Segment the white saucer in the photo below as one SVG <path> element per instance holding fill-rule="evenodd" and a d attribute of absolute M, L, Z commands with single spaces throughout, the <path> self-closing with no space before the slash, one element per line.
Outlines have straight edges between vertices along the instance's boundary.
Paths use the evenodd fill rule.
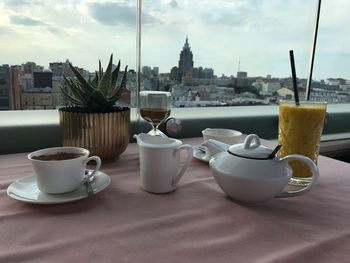
<path fill-rule="evenodd" d="M 193 157 L 197 159 L 198 160 L 209 163 L 210 159 L 206 157 L 206 153 L 201 150 L 199 150 L 199 145 L 195 146 L 193 146 Z"/>
<path fill-rule="evenodd" d="M 19 179 L 13 182 L 7 189 L 7 193 L 10 197 L 20 201 L 31 203 L 40 204 L 54 204 L 70 202 L 82 199 L 88 197 L 85 185 L 83 185 L 77 190 L 72 192 L 61 194 L 46 194 L 41 192 L 37 187 L 36 180 L 34 175 L 30 175 Z M 110 184 L 110 177 L 106 174 L 100 171 L 95 172 L 95 177 L 91 184 L 93 190 L 93 194 L 97 194 L 104 189 Z"/>

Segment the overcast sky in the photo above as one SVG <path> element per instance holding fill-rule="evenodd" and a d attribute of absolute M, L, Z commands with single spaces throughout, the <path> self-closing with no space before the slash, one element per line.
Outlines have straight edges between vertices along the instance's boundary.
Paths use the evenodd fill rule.
<path fill-rule="evenodd" d="M 158 66 L 161 72 L 169 72 L 172 67 L 178 64 L 179 56 L 187 34 L 194 58 L 194 66 L 212 67 L 216 75 L 236 75 L 239 60 L 241 71 L 247 71 L 249 76 L 265 76 L 270 73 L 273 77 L 290 77 L 289 50 L 294 49 L 298 77 L 307 77 L 312 35 L 317 0 L 153 0 L 143 0 L 142 35 L 142 65 Z M 136 51 L 136 1 L 70 0 L 0 0 L 0 64 L 20 64 L 30 60 L 47 68 L 49 62 L 70 60 L 75 65 L 92 71 L 96 69 L 100 58 L 105 65 L 111 53 L 122 61 L 122 65 L 135 69 Z M 314 78 L 342 77 L 350 80 L 350 36 L 348 32 L 350 8 L 350 0 L 323 0 L 318 43 L 314 71 Z"/>

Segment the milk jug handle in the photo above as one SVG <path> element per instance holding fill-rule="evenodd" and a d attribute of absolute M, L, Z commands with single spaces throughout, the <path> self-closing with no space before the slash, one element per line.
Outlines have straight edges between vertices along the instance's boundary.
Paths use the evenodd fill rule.
<path fill-rule="evenodd" d="M 318 169 L 315 163 L 309 158 L 305 156 L 294 154 L 295 155 L 290 155 L 280 159 L 279 162 L 285 163 L 286 166 L 289 161 L 295 160 L 300 161 L 301 161 L 307 164 L 312 172 L 312 177 L 311 181 L 308 186 L 298 190 L 285 191 L 285 190 L 277 196 L 279 198 L 292 197 L 300 195 L 305 193 L 309 191 L 313 188 L 316 183 L 318 179 L 319 173 Z"/>
<path fill-rule="evenodd" d="M 176 186 L 180 180 L 191 161 L 193 156 L 193 150 L 192 146 L 188 144 L 186 144 L 179 146 L 174 152 L 174 157 L 178 156 L 179 159 L 180 157 L 180 153 L 183 151 L 187 151 L 187 158 L 186 160 L 180 169 L 178 173 L 174 179 L 173 180 L 173 186 Z"/>

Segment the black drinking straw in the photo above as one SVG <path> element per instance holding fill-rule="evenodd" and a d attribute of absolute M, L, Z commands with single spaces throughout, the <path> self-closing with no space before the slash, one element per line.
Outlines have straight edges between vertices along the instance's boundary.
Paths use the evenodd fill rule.
<path fill-rule="evenodd" d="M 290 57 L 291 68 L 292 74 L 293 85 L 294 93 L 295 103 L 297 106 L 300 105 L 299 101 L 299 97 L 298 93 L 297 84 L 296 74 L 295 67 L 294 57 L 293 50 L 291 50 L 289 51 Z"/>

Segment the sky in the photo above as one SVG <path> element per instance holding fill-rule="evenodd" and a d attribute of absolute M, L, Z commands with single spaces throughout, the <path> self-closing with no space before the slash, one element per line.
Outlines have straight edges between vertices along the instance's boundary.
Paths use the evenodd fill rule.
<path fill-rule="evenodd" d="M 149 0 L 142 0 L 142 53 L 141 64 L 159 68 L 161 72 L 169 72 L 172 67 L 178 65 L 179 55 L 187 35 L 193 54 L 195 67 L 213 68 L 216 75 L 235 75 L 238 70 L 247 71 L 249 76 L 265 76 L 269 73 L 273 77 L 290 77 L 289 50 L 294 50 L 297 77 L 307 78 L 317 1 L 313 0 Z M 105 66 L 111 53 L 125 65 L 135 70 L 136 58 L 136 1 L 112 0 L 0 0 L 0 64 L 21 64 L 31 60 L 47 68 L 50 62 L 59 62 L 68 59 L 75 65 L 93 71 L 97 68 L 99 58 Z M 350 4 L 349 0 L 323 0 L 313 75 L 314 79 L 325 79 L 331 77 L 340 77 L 350 80 L 350 36 L 347 29 L 349 24 Z"/>

